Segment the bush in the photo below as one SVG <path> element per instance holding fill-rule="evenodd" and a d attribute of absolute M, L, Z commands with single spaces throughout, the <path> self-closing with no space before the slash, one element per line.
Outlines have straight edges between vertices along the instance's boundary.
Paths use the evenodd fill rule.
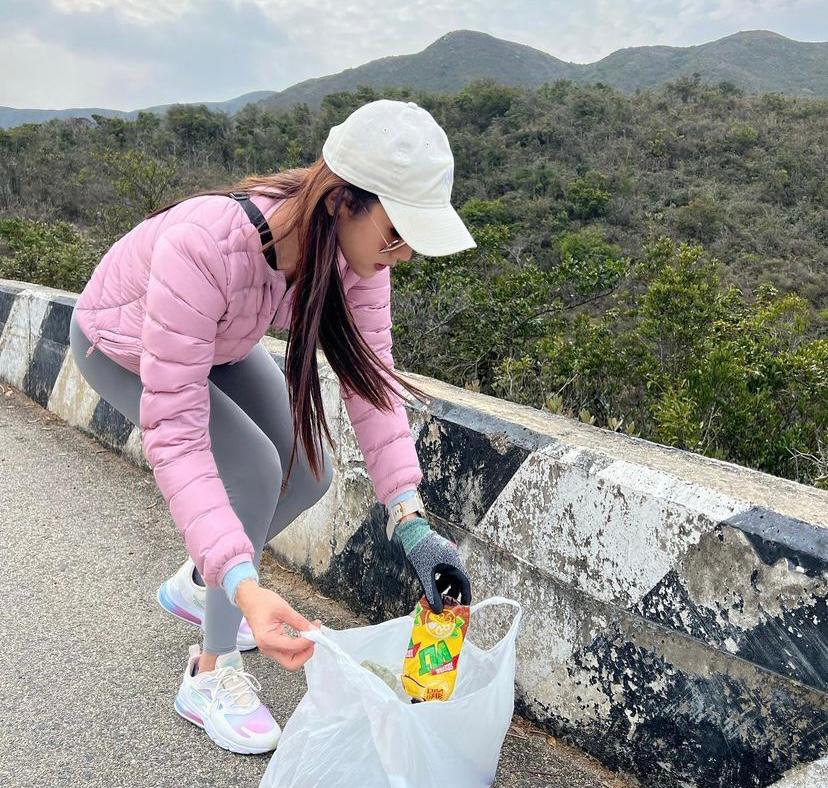
<path fill-rule="evenodd" d="M 704 242 L 710 242 L 716 239 L 720 233 L 724 224 L 724 213 L 718 202 L 709 195 L 699 195 L 690 200 L 687 205 L 675 209 L 673 216 L 673 225 L 677 233 L 686 239 Z"/>
<path fill-rule="evenodd" d="M 14 253 L 13 256 L 0 257 L 0 277 L 25 281 L 78 293 L 82 290 L 105 250 L 101 244 L 88 240 L 67 222 L 50 223 L 20 219 L 0 219 L 0 237 Z"/>
<path fill-rule="evenodd" d="M 759 139 L 759 132 L 752 126 L 745 124 L 733 124 L 728 131 L 727 137 L 728 147 L 732 150 L 738 153 L 743 154 L 757 143 Z"/>
<path fill-rule="evenodd" d="M 628 259 L 623 257 L 619 248 L 607 242 L 601 232 L 594 228 L 586 228 L 576 232 L 568 233 L 562 236 L 559 241 L 561 261 L 556 273 L 561 284 L 567 283 L 572 292 L 582 295 L 587 295 L 613 288 L 626 273 L 628 266 Z"/>
<path fill-rule="evenodd" d="M 577 178 L 568 183 L 565 190 L 566 198 L 569 202 L 571 214 L 576 218 L 583 219 L 595 218 L 604 214 L 611 196 L 606 187 L 606 177 L 597 172 L 590 172 L 586 176 Z"/>

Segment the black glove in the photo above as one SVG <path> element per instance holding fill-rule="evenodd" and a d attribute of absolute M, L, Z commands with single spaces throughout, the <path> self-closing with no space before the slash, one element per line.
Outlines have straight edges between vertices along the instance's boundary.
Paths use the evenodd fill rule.
<path fill-rule="evenodd" d="M 441 594 L 447 594 L 467 606 L 471 601 L 471 583 L 454 543 L 434 532 L 424 518 L 416 517 L 398 525 L 395 530 L 401 541 L 407 558 L 419 579 L 428 602 L 434 612 L 441 613 L 443 608 Z"/>

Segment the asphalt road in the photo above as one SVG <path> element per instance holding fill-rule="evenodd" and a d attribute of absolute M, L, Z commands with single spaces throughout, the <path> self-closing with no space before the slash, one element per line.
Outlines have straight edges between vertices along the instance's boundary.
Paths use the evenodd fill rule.
<path fill-rule="evenodd" d="M 177 786 L 257 786 L 271 756 L 234 755 L 215 746 L 202 731 L 177 716 L 172 706 L 191 643 L 200 642 L 197 629 L 164 613 L 155 601 L 156 588 L 187 556 L 152 477 L 13 390 L 0 385 L 0 533 L 3 559 L 0 580 L 0 786 Z M 503 748 L 496 786 L 566 786 L 570 788 L 620 788 L 634 784 L 614 776 L 587 757 L 516 718 Z M 283 568 L 267 553 L 263 565 L 263 582 L 278 591 L 307 616 L 339 628 L 368 623 Z M 261 697 L 283 727 L 305 690 L 304 672 L 291 673 L 254 651 L 245 655 L 245 667 L 262 682 Z"/>

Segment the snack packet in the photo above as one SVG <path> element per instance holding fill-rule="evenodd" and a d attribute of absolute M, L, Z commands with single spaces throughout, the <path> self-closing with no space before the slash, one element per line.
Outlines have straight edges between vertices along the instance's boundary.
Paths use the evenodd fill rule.
<path fill-rule="evenodd" d="M 458 661 L 469 622 L 470 610 L 468 605 L 463 605 L 456 599 L 443 594 L 443 613 L 434 614 L 425 595 L 417 602 L 412 632 L 403 665 L 402 686 L 414 702 L 437 700 L 445 701 L 450 698 L 456 682 Z"/>

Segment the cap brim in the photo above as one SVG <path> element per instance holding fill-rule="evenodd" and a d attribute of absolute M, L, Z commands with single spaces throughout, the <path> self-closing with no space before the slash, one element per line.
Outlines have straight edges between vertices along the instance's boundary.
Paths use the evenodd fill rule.
<path fill-rule="evenodd" d="M 432 208 L 420 208 L 397 202 L 385 196 L 378 195 L 382 205 L 400 236 L 414 251 L 427 256 L 442 256 L 454 254 L 477 246 L 474 240 L 460 217 L 451 205 Z"/>

